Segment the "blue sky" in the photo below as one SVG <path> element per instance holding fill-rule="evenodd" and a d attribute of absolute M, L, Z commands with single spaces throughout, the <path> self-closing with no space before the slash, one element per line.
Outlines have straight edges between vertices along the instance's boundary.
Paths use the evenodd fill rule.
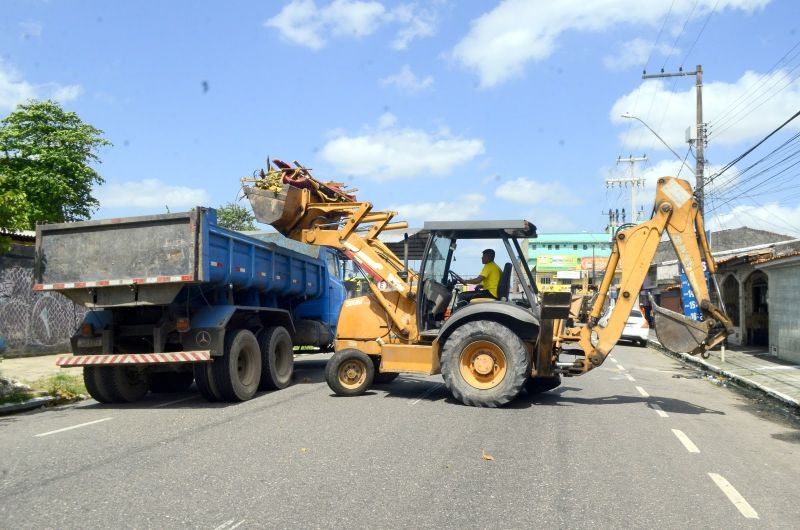
<path fill-rule="evenodd" d="M 629 191 L 604 185 L 605 178 L 624 176 L 626 167 L 615 164 L 619 156 L 647 154 L 649 160 L 635 169 L 648 180 L 639 201 L 650 214 L 654 178 L 677 173 L 682 164 L 648 130 L 619 116 L 627 111 L 643 119 L 682 156 L 688 154 L 683 131 L 695 121 L 694 76 L 643 82 L 640 73 L 704 67 L 705 120 L 712 131 L 706 153 L 710 175 L 800 110 L 800 7 L 795 0 L 432 1 L 428 2 L 293 0 L 262 2 L 119 2 L 5 1 L 0 26 L 0 115 L 29 98 L 54 98 L 101 130 L 114 145 L 102 150 L 100 171 L 107 183 L 95 191 L 102 205 L 95 218 L 186 210 L 197 204 L 216 206 L 239 197 L 239 179 L 262 167 L 267 156 L 305 163 L 321 178 L 345 181 L 379 209 L 394 208 L 415 227 L 424 220 L 527 218 L 544 232 L 603 231 L 608 208 L 630 208 Z M 800 236 L 800 180 L 795 169 L 799 118 L 709 186 L 708 223 L 715 228 L 745 225 Z M 788 141 L 787 146 L 752 169 L 746 167 Z M 684 168 L 681 177 L 695 178 Z"/>

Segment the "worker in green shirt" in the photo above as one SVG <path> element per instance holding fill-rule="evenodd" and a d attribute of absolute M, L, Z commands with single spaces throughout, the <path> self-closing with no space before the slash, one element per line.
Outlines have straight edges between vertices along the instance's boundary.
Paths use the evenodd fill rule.
<path fill-rule="evenodd" d="M 464 301 L 468 302 L 475 298 L 497 298 L 497 288 L 502 272 L 499 266 L 494 262 L 495 252 L 493 249 L 485 249 L 482 253 L 482 259 L 483 267 L 480 273 L 476 278 L 470 279 L 464 279 L 464 284 L 476 284 L 480 286 L 474 291 L 466 291 L 459 294 L 459 301 Z"/>

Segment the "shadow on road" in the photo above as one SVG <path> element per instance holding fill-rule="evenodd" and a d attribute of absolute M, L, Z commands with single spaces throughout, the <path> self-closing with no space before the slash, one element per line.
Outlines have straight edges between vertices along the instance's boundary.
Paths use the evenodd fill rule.
<path fill-rule="evenodd" d="M 564 396 L 563 393 L 567 391 L 578 391 L 582 389 L 570 387 L 559 387 L 558 389 L 548 392 L 532 396 L 525 394 L 519 398 L 537 406 L 593 405 L 621 405 L 633 403 L 656 404 L 666 413 L 699 415 L 705 414 L 726 415 L 721 411 L 711 409 L 682 400 L 655 396 L 648 397 L 615 395 L 592 398 L 585 398 L 573 396 Z"/>

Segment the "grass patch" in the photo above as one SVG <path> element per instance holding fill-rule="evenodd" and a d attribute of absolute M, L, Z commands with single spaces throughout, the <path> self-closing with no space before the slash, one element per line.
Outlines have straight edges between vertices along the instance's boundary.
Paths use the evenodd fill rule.
<path fill-rule="evenodd" d="M 0 404 L 21 403 L 29 400 L 35 397 L 32 393 L 26 392 L 17 392 L 0 397 Z"/>
<path fill-rule="evenodd" d="M 71 401 L 77 398 L 80 394 L 86 395 L 87 391 L 84 385 L 82 377 L 65 373 L 59 373 L 54 375 L 38 380 L 31 385 L 35 390 L 39 390 L 54 397 L 59 401 Z"/>

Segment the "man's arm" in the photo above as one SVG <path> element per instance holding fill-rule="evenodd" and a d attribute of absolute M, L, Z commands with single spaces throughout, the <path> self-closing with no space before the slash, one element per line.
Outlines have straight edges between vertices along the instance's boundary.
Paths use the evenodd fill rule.
<path fill-rule="evenodd" d="M 464 284 L 479 284 L 483 282 L 484 278 L 481 274 L 475 278 L 471 279 L 464 279 Z"/>

